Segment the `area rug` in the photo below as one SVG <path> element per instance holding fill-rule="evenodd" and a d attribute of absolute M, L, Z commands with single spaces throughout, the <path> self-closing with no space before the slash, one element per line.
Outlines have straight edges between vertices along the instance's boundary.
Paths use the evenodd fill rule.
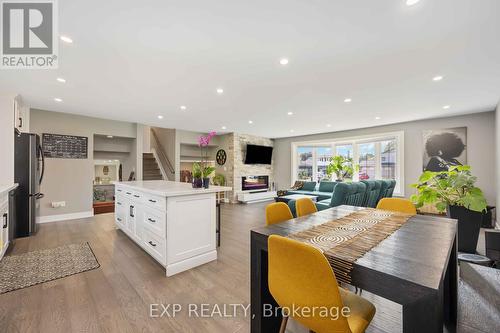
<path fill-rule="evenodd" d="M 6 256 L 0 262 L 0 294 L 20 289 L 65 277 L 97 268 L 100 266 L 88 242 L 87 243 L 71 244 L 49 249 L 34 251 L 18 255 Z"/>
<path fill-rule="evenodd" d="M 354 262 L 397 230 L 414 215 L 390 211 L 368 208 L 352 213 L 339 219 L 333 220 L 300 232 L 288 235 L 288 237 L 306 243 L 321 249 L 328 260 L 336 276 L 337 280 L 347 283 L 351 282 L 350 274 Z"/>

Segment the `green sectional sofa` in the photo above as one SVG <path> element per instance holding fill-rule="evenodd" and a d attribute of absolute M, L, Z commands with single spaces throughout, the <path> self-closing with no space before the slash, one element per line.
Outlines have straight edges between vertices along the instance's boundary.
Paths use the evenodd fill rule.
<path fill-rule="evenodd" d="M 396 183 L 396 180 L 368 180 L 370 181 L 350 182 L 338 182 L 322 181 L 319 185 L 315 182 L 305 182 L 303 186 L 300 190 L 287 190 L 287 194 L 296 194 L 313 195 L 318 196 L 316 206 L 318 210 L 322 210 L 341 205 L 348 205 L 375 208 L 380 200 L 385 197 L 392 197 Z M 287 203 L 295 217 L 295 200 L 292 200 Z"/>
<path fill-rule="evenodd" d="M 338 182 L 326 181 L 320 181 L 319 185 L 315 182 L 305 182 L 302 188 L 298 190 L 287 190 L 287 195 L 294 194 L 298 194 L 318 196 L 317 201 L 325 200 L 327 199 L 331 199 L 334 189 Z"/>
<path fill-rule="evenodd" d="M 365 198 L 363 204 L 364 207 L 368 207 L 375 208 L 378 202 L 380 193 L 380 189 L 382 184 L 382 180 L 373 180 L 369 181 L 364 180 L 360 181 L 366 185 L 366 191 Z"/>
<path fill-rule="evenodd" d="M 315 204 L 318 210 L 322 210 L 342 205 L 362 206 L 365 198 L 366 189 L 366 185 L 360 182 L 356 182 L 346 183 L 342 182 L 337 184 L 334 189 L 332 196 L 330 200 L 327 199 L 319 201 Z"/>

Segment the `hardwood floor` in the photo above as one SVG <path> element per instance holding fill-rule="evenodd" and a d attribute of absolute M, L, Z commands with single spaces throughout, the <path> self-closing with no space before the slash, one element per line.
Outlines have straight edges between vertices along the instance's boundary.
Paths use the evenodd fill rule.
<path fill-rule="evenodd" d="M 89 242 L 101 266 L 97 269 L 46 283 L 0 295 L 0 332 L 210 332 L 250 332 L 250 318 L 244 316 L 244 311 L 240 308 L 236 317 L 194 318 L 188 316 L 187 303 L 203 304 L 240 304 L 248 305 L 250 285 L 249 280 L 250 258 L 249 243 L 249 230 L 264 224 L 264 204 L 222 205 L 222 231 L 221 246 L 218 251 L 218 260 L 183 273 L 167 278 L 164 269 L 126 236 L 122 231 L 116 230 L 112 214 L 104 214 L 85 219 L 43 224 L 35 236 L 18 240 L 9 255 L 40 249 L 50 248 L 69 243 Z M 401 332 L 401 310 L 399 306 L 364 292 L 363 295 L 377 305 L 377 314 L 368 332 Z M 153 318 L 149 316 L 150 304 L 166 304 L 182 303 L 185 310 L 173 317 Z"/>

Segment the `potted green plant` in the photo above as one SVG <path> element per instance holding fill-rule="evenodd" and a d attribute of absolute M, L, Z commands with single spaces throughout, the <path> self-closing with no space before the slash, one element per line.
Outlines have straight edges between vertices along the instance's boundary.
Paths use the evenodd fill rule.
<path fill-rule="evenodd" d="M 202 186 L 208 189 L 210 180 L 209 176 L 215 171 L 215 168 L 209 164 L 208 157 L 208 147 L 211 140 L 216 134 L 216 131 L 211 131 L 205 136 L 200 136 L 198 139 L 198 145 L 200 148 L 201 161 L 199 164 L 200 171 L 201 173 L 200 177 L 202 180 Z M 199 187 L 195 185 L 195 177 L 193 171 L 193 187 Z M 199 180 L 197 180 L 198 185 Z M 194 171 L 194 165 L 193 168 Z"/>
<path fill-rule="evenodd" d="M 203 185 L 203 175 L 202 170 L 201 163 L 197 162 L 194 162 L 192 168 L 192 187 L 195 188 L 201 188 Z"/>
<path fill-rule="evenodd" d="M 430 204 L 436 207 L 438 211 L 442 212 L 446 211 L 447 216 L 458 220 L 458 250 L 464 252 L 475 253 L 481 224 L 484 212 L 486 212 L 487 203 L 485 198 L 481 189 L 475 186 L 477 178 L 472 175 L 470 166 L 456 166 L 450 167 L 448 171 L 433 172 L 429 171 L 425 171 L 420 177 L 417 183 L 411 185 L 417 189 L 417 193 L 410 197 L 418 209 L 426 204 Z"/>
<path fill-rule="evenodd" d="M 341 182 L 345 179 L 352 179 L 354 172 L 358 170 L 359 166 L 354 163 L 352 158 L 340 155 L 336 155 L 331 158 L 330 164 L 326 167 L 326 172 L 330 180 L 333 174 L 337 175 L 336 176 L 336 181 Z"/>
<path fill-rule="evenodd" d="M 214 185 L 220 186 L 224 186 L 225 184 L 225 176 L 221 174 L 215 174 L 213 178 L 212 179 Z"/>

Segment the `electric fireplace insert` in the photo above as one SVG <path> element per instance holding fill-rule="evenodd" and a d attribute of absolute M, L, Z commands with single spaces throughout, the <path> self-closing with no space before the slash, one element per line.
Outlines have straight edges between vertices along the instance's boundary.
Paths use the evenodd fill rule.
<path fill-rule="evenodd" d="M 246 176 L 242 177 L 242 190 L 244 191 L 257 190 L 267 190 L 269 187 L 269 176 Z"/>

